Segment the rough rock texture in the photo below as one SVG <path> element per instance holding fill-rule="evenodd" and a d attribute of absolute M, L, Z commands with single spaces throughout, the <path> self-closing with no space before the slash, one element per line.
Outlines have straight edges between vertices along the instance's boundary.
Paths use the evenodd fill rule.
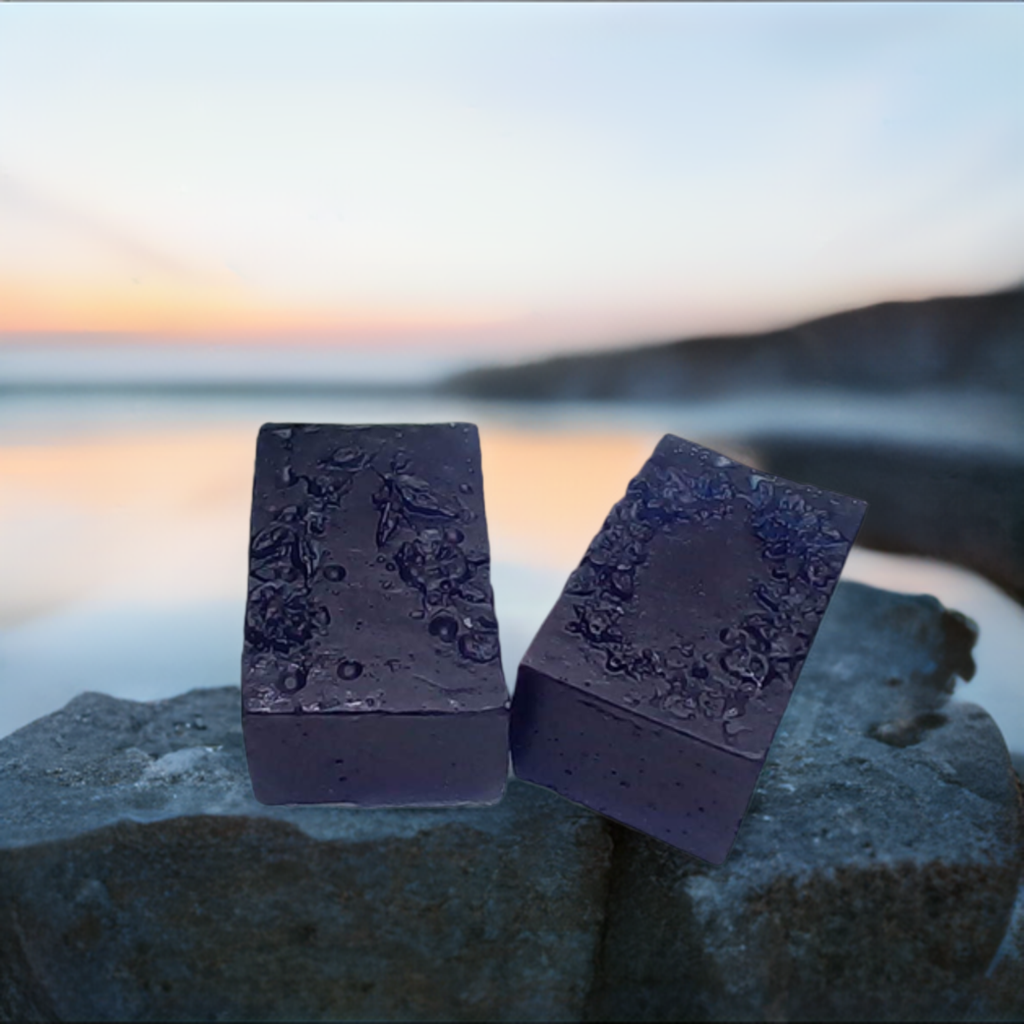
<path fill-rule="evenodd" d="M 968 1019 L 974 1021 L 990 1021 L 1017 1022 L 1024 1021 L 1024 884 L 1019 889 L 1012 916 L 1002 943 L 988 968 L 979 994 L 971 1007 Z"/>
<path fill-rule="evenodd" d="M 617 831 L 608 928 L 589 1014 L 598 1019 L 889 1020 L 944 1019 L 965 1014 L 1007 926 L 1020 872 L 1020 799 L 1008 754 L 992 718 L 974 705 L 946 703 L 953 673 L 970 676 L 971 623 L 928 597 L 906 597 L 851 584 L 839 587 L 784 719 L 729 861 L 711 870 L 637 833 Z"/>
<path fill-rule="evenodd" d="M 981 452 L 950 447 L 927 449 L 890 442 L 841 441 L 819 437 L 749 438 L 762 469 L 808 483 L 863 497 L 870 505 L 857 541 L 871 548 L 930 556 L 958 563 L 990 579 L 1018 601 L 1024 602 L 1024 444 L 1018 452 L 1002 451 Z"/>
<path fill-rule="evenodd" d="M 169 701 L 142 705 L 91 693 L 8 738 L 0 748 L 0 825 L 4 850 L 0 868 L 0 1018 L 161 1020 L 348 1019 L 572 1019 L 578 1017 L 587 989 L 601 921 L 611 843 L 602 820 L 542 791 L 514 785 L 500 805 L 487 809 L 350 811 L 327 808 L 268 808 L 254 801 L 243 757 L 237 689 L 195 691 Z"/>
<path fill-rule="evenodd" d="M 972 1006 L 969 1019 L 977 1021 L 993 1021 L 1016 1022 L 1024 1021 L 1024 878 L 1022 878 L 1018 890 L 1016 903 L 1002 943 L 987 970 L 981 993 Z M 1011 757 L 1018 779 L 1018 786 L 1024 800 L 1024 754 L 1014 753 Z"/>
<path fill-rule="evenodd" d="M 572 1019 L 587 1015 L 659 1019 L 924 1018 L 963 1015 L 1003 937 L 1017 891 L 1020 807 L 1006 749 L 992 721 L 976 707 L 943 704 L 952 672 L 970 674 L 971 625 L 933 601 L 840 584 L 780 730 L 752 808 L 728 863 L 714 869 L 529 785 L 513 783 L 500 806 L 468 810 L 354 810 L 260 806 L 252 797 L 242 752 L 237 689 L 196 691 L 162 703 L 140 704 L 92 694 L 0 741 L 0 1019 L 379 1019 Z"/>

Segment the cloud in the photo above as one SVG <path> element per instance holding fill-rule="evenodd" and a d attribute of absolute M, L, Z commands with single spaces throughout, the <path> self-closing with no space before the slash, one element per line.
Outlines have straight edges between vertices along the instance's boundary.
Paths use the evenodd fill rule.
<path fill-rule="evenodd" d="M 20 222 L 27 231 L 43 232 L 49 238 L 58 235 L 87 247 L 100 250 L 117 261 L 127 264 L 138 274 L 150 273 L 193 282 L 204 276 L 196 265 L 161 247 L 104 215 L 81 207 L 72 202 L 47 194 L 45 190 L 25 182 L 7 171 L 0 174 L 0 216 L 8 224 Z M 9 256 L 13 256 L 8 243 L 0 247 L 0 260 L 6 248 Z M 59 260 L 60 252 L 52 253 Z"/>

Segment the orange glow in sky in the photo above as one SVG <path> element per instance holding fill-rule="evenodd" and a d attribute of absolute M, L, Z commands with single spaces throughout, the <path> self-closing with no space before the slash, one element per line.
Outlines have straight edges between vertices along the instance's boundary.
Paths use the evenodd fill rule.
<path fill-rule="evenodd" d="M 20 541 L 0 547 L 0 577 L 24 582 L 0 600 L 0 626 L 75 599 L 101 585 L 136 598 L 157 595 L 163 600 L 194 590 L 199 580 L 208 594 L 241 596 L 244 592 L 255 429 L 251 427 L 142 432 L 131 436 L 99 435 L 60 443 L 0 444 L 0 533 Z M 484 430 L 481 435 L 485 492 L 491 545 L 495 556 L 566 573 L 577 564 L 589 541 L 657 440 L 656 435 L 635 431 L 612 433 L 573 431 L 557 434 L 500 428 Z M 40 563 L 37 545 L 45 543 L 49 556 Z"/>
<path fill-rule="evenodd" d="M 0 332 L 12 335 L 95 333 L 125 336 L 125 340 L 138 340 L 140 336 L 171 337 L 184 341 L 214 337 L 220 341 L 275 342 L 287 337 L 313 343 L 409 336 L 413 332 L 461 332 L 493 322 L 486 312 L 462 309 L 448 313 L 432 308 L 312 308 L 272 302 L 226 278 L 198 283 L 156 280 L 117 282 L 91 281 L 85 276 L 61 279 L 9 275 L 0 279 Z"/>
<path fill-rule="evenodd" d="M 769 328 L 872 302 L 984 291 L 1018 283 L 1024 275 L 1024 26 L 1018 5 L 550 4 L 128 5 L 0 5 L 0 95 L 18 99 L 0 106 L 0 346 L 80 333 L 128 339 L 327 342 L 472 347 L 488 358 Z"/>

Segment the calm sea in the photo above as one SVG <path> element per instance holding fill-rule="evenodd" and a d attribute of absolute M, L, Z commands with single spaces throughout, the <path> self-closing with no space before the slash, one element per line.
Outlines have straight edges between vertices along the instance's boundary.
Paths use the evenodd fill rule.
<path fill-rule="evenodd" d="M 355 423 L 472 421 L 480 426 L 495 589 L 507 678 L 514 679 L 514 667 L 613 502 L 664 432 L 675 433 L 743 457 L 737 438 L 753 427 L 933 439 L 948 435 L 962 443 L 999 444 L 1020 426 L 1007 411 L 939 397 L 838 403 L 825 396 L 697 403 L 685 405 L 483 403 L 427 397 L 309 397 L 294 393 L 136 394 L 129 389 L 117 393 L 8 391 L 0 396 L 0 735 L 4 735 L 88 689 L 139 700 L 169 696 L 194 688 L 237 683 L 246 577 L 246 549 L 254 440 L 259 424 L 269 421 Z M 987 708 L 1001 725 L 1011 748 L 1024 751 L 1024 610 L 973 573 L 929 560 L 884 555 L 854 549 L 845 576 L 901 591 L 932 593 L 979 622 L 978 676 L 959 693 Z"/>

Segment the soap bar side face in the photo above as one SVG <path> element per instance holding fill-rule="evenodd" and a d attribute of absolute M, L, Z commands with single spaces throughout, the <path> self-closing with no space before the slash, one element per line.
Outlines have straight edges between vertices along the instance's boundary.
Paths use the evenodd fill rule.
<path fill-rule="evenodd" d="M 738 757 L 607 703 L 582 690 L 558 682 L 523 665 L 518 674 L 511 740 L 513 762 L 520 778 L 551 789 L 621 823 L 669 843 L 716 865 L 724 862 L 745 813 L 763 763 Z"/>
<path fill-rule="evenodd" d="M 609 515 L 524 658 L 523 665 L 655 723 L 751 760 L 763 760 L 828 604 L 867 506 L 864 502 L 761 473 L 696 444 L 667 434 Z"/>
<path fill-rule="evenodd" d="M 244 737 L 254 795 L 263 804 L 333 804 L 364 807 L 481 805 L 497 803 L 503 795 L 508 769 L 508 714 L 503 708 L 456 714 L 353 714 L 247 715 Z"/>
<path fill-rule="evenodd" d="M 259 432 L 252 509 L 249 586 L 243 659 L 243 709 L 247 714 L 480 712 L 508 707 L 489 572 L 489 559 L 477 430 L 471 423 L 390 426 L 266 425 Z"/>

